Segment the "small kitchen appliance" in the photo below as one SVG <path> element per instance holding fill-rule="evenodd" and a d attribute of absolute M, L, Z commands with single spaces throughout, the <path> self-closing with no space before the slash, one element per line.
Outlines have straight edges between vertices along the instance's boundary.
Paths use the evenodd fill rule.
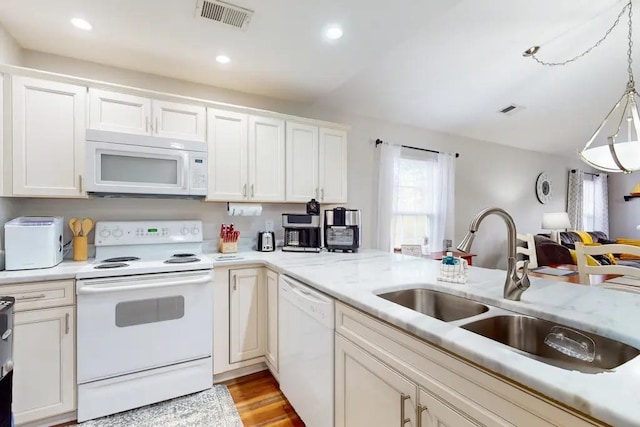
<path fill-rule="evenodd" d="M 290 252 L 320 252 L 322 246 L 321 237 L 320 217 L 316 215 L 302 214 L 282 214 L 282 223 L 284 230 L 284 245 L 281 251 Z"/>
<path fill-rule="evenodd" d="M 6 270 L 36 269 L 53 267 L 61 262 L 63 258 L 63 217 L 30 217 L 26 216 L 16 218 L 4 224 L 5 236 L 5 266 Z"/>
<path fill-rule="evenodd" d="M 12 387 L 13 365 L 13 316 L 15 301 L 14 297 L 8 297 L 4 296 L 0 298 L 0 427 L 8 427 L 12 426 Z"/>
<path fill-rule="evenodd" d="M 257 244 L 257 250 L 263 252 L 275 251 L 275 236 L 273 231 L 262 231 L 258 233 Z"/>
<path fill-rule="evenodd" d="M 347 209 L 343 207 L 337 207 L 337 208 L 325 210 L 324 223 L 324 237 L 325 247 L 330 251 L 356 252 L 361 244 L 361 234 L 360 230 L 361 220 L 361 214 L 360 210 L 354 209 Z"/>
<path fill-rule="evenodd" d="M 76 275 L 77 311 L 77 417 L 80 422 L 211 388 L 213 380 L 212 350 L 213 344 L 213 261 L 203 254 L 202 221 L 149 221 L 97 222 L 95 229 L 96 261 L 80 269 Z"/>

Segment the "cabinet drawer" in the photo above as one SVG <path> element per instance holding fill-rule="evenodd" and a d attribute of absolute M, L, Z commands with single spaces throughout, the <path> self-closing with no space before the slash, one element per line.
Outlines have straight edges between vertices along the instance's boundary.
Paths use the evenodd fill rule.
<path fill-rule="evenodd" d="M 16 298 L 15 312 L 37 309 L 54 307 L 68 305 L 73 305 L 75 301 L 75 293 L 74 280 L 61 280 L 59 281 L 39 282 L 18 284 L 4 285 L 0 286 L 0 294 L 5 295 L 12 296 Z"/>

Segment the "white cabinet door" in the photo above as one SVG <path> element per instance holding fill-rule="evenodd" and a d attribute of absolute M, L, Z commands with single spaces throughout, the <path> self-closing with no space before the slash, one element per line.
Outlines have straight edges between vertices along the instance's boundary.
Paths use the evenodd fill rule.
<path fill-rule="evenodd" d="M 416 385 L 397 372 L 372 357 L 351 342 L 336 334 L 335 385 L 335 427 L 378 427 L 401 426 L 415 426 Z"/>
<path fill-rule="evenodd" d="M 265 202 L 281 202 L 285 200 L 285 120 L 255 116 L 249 116 L 249 152 L 248 161 L 249 183 L 249 198 L 254 201 Z"/>
<path fill-rule="evenodd" d="M 326 128 L 321 128 L 319 134 L 319 175 L 320 201 L 326 203 L 347 203 L 347 134 L 345 131 Z"/>
<path fill-rule="evenodd" d="M 151 100 L 148 98 L 90 88 L 89 93 L 89 128 L 94 129 L 112 131 L 135 134 L 151 134 Z"/>
<path fill-rule="evenodd" d="M 286 122 L 286 201 L 291 202 L 306 202 L 313 198 L 319 199 L 318 174 L 318 127 L 292 122 Z"/>
<path fill-rule="evenodd" d="M 186 140 L 205 141 L 206 133 L 206 111 L 205 107 L 158 100 L 152 100 L 153 131 L 156 136 Z"/>
<path fill-rule="evenodd" d="M 35 310 L 15 313 L 14 348 L 14 395 L 13 407 L 16 423 L 20 424 L 63 414 L 76 409 L 75 396 L 76 381 L 75 376 L 75 328 L 74 324 L 75 312 L 72 306 L 58 308 Z"/>
<path fill-rule="evenodd" d="M 265 357 L 271 366 L 276 372 L 279 370 L 278 363 L 278 323 L 279 319 L 278 314 L 278 274 L 275 272 L 270 270 L 266 270 L 267 318 Z"/>
<path fill-rule="evenodd" d="M 418 425 L 422 427 L 480 427 L 486 424 L 477 422 L 468 414 L 461 411 L 461 408 L 451 406 L 446 401 L 439 398 L 435 395 L 425 391 L 419 387 L 419 400 L 420 404 L 418 410 L 421 421 Z"/>
<path fill-rule="evenodd" d="M 240 201 L 247 200 L 248 189 L 247 178 L 247 115 L 228 111 L 207 109 L 207 120 L 208 160 L 209 168 L 208 175 L 209 179 L 207 200 L 222 201 Z"/>
<path fill-rule="evenodd" d="M 265 335 L 264 330 L 266 317 L 265 302 L 265 289 L 263 281 L 263 270 L 259 268 L 233 269 L 230 275 L 229 291 L 230 311 L 230 348 L 229 361 L 233 363 L 264 356 L 265 350 Z"/>
<path fill-rule="evenodd" d="M 13 195 L 19 196 L 76 197 L 85 197 L 82 188 L 82 175 L 84 171 L 84 161 L 86 98 L 86 87 L 24 77 L 14 76 L 12 80 L 12 91 L 13 173 Z"/>

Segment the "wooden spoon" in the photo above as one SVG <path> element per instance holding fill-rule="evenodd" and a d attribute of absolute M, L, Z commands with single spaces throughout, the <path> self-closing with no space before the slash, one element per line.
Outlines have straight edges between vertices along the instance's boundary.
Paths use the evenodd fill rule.
<path fill-rule="evenodd" d="M 79 219 L 74 217 L 70 219 L 68 223 L 69 227 L 73 233 L 74 236 L 78 235 L 76 234 L 75 225 L 79 220 Z"/>
<path fill-rule="evenodd" d="M 82 231 L 82 222 L 78 219 L 77 218 L 73 225 L 73 232 L 74 236 L 80 236 Z"/>
<path fill-rule="evenodd" d="M 93 220 L 89 218 L 84 218 L 81 223 L 82 233 L 83 236 L 87 236 L 93 228 L 94 224 Z"/>

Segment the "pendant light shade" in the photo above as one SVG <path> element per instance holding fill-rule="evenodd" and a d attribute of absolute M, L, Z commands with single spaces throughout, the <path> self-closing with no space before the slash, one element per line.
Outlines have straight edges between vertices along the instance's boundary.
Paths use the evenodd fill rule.
<path fill-rule="evenodd" d="M 633 80 L 630 80 L 626 92 L 606 117 L 579 154 L 580 159 L 594 168 L 608 172 L 620 172 L 629 173 L 640 170 L 640 117 L 638 111 L 638 95 L 633 86 Z"/>

